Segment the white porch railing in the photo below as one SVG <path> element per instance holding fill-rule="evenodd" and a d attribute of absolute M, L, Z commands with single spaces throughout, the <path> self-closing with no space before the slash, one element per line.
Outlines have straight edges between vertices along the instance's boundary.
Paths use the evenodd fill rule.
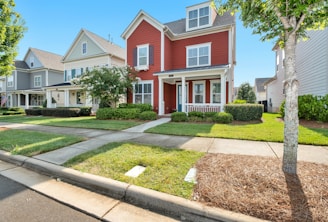
<path fill-rule="evenodd" d="M 212 103 L 206 104 L 200 104 L 190 103 L 186 103 L 186 111 L 187 113 L 192 111 L 207 112 L 220 112 L 221 110 L 221 104 L 210 104 Z"/>

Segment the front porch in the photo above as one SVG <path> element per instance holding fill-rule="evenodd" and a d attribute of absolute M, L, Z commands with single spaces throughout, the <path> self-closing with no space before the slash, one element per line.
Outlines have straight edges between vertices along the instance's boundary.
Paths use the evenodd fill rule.
<path fill-rule="evenodd" d="M 154 75 L 158 76 L 158 114 L 161 115 L 169 113 L 173 111 L 188 112 L 194 111 L 207 112 L 223 112 L 225 103 L 230 102 L 230 98 L 229 94 L 231 85 L 228 77 L 230 72 L 229 65 L 223 65 L 221 66 L 201 67 L 155 73 Z"/>

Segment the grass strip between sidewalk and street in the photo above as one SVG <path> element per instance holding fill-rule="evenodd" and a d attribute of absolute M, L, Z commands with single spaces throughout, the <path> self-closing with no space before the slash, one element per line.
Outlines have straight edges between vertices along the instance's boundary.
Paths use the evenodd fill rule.
<path fill-rule="evenodd" d="M 0 122 L 8 122 L 15 123 L 32 124 L 41 125 L 54 126 L 63 127 L 84 128 L 97 129 L 112 130 L 117 131 L 122 130 L 136 126 L 145 122 L 140 121 L 126 120 L 97 120 L 95 116 L 85 117 L 78 117 L 64 118 L 54 117 L 32 116 L 21 115 L 11 116 L 0 116 Z"/>
<path fill-rule="evenodd" d="M 163 148 L 156 146 L 143 145 L 131 143 L 109 143 L 109 144 L 90 152 L 82 154 L 70 160 L 64 164 L 66 167 L 70 167 L 80 171 L 89 173 L 105 177 L 140 186 L 162 192 L 190 199 L 193 192 L 194 183 L 185 182 L 184 179 L 189 170 L 205 153 L 176 149 Z M 146 169 L 142 174 L 135 178 L 126 176 L 124 174 L 136 165 L 144 166 Z"/>
<path fill-rule="evenodd" d="M 0 149 L 17 155 L 32 156 L 47 152 L 61 148 L 84 140 L 84 138 L 76 136 L 56 134 L 52 133 L 48 133 L 33 131 L 21 130 L 2 128 L 0 128 L 0 138 L 1 136 L 0 145 Z"/>
<path fill-rule="evenodd" d="M 145 131 L 148 133 L 154 133 L 171 135 L 190 136 L 207 137 L 220 138 L 235 139 L 259 141 L 283 142 L 283 134 L 284 126 L 283 122 L 279 119 L 280 115 L 278 114 L 263 113 L 262 122 L 235 122 L 231 124 L 196 123 L 186 122 L 188 123 L 183 123 L 171 122 L 160 125 Z M 320 145 L 328 145 L 328 129 L 322 129 L 305 127 L 300 125 L 299 128 L 299 144 Z"/>

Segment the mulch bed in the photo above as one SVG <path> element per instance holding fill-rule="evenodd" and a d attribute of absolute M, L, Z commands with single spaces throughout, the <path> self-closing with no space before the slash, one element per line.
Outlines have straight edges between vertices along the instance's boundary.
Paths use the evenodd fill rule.
<path fill-rule="evenodd" d="M 9 128 L 4 127 L 0 127 L 0 131 L 10 130 L 9 129 Z"/>
<path fill-rule="evenodd" d="M 282 173 L 282 161 L 275 158 L 271 158 L 239 155 L 213 154 L 208 154 L 198 162 L 196 166 L 197 170 L 197 183 L 194 193 L 194 199 L 207 205 L 217 207 L 271 221 L 328 221 L 328 165 L 317 164 L 305 162 L 298 162 L 298 175 L 295 176 Z"/>

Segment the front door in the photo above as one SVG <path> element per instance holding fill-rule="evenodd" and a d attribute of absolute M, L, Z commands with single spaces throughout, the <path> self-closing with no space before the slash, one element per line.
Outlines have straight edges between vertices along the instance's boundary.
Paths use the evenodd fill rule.
<path fill-rule="evenodd" d="M 182 86 L 183 85 L 179 84 L 177 86 L 177 111 L 180 112 L 182 111 Z M 189 102 L 188 101 L 188 90 L 187 83 L 185 87 L 186 92 L 185 94 L 186 96 L 185 103 Z"/>

